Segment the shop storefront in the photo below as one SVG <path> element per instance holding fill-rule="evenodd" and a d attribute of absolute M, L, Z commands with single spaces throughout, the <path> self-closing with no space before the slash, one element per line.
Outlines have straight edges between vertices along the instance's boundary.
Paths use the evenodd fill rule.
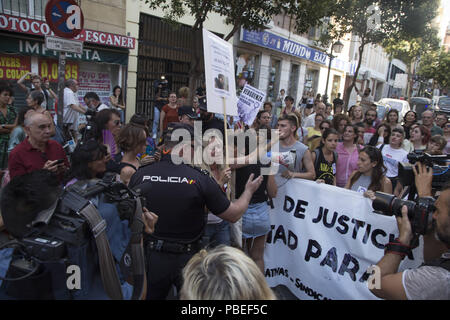
<path fill-rule="evenodd" d="M 237 58 L 238 63 L 244 53 L 252 52 L 251 56 L 255 57 L 254 61 L 259 62 L 259 65 L 251 66 L 258 72 L 253 79 L 246 81 L 261 90 L 266 90 L 268 101 L 274 101 L 277 97 L 280 89 L 285 89 L 287 95 L 293 96 L 296 102 L 300 101 L 303 94 L 309 91 L 317 94 L 325 89 L 326 75 L 326 70 L 328 66 L 328 56 L 322 51 L 309 47 L 291 39 L 266 31 L 261 32 L 255 31 L 249 31 L 242 28 L 240 31 L 240 38 L 235 40 L 234 44 L 236 48 Z M 345 77 L 345 73 L 348 67 L 346 62 L 335 58 L 332 62 L 332 71 L 330 77 L 330 83 L 329 90 L 332 94 L 336 94 L 342 91 L 343 83 L 340 78 Z M 240 77 L 237 78 L 238 87 L 247 83 Z"/>
<path fill-rule="evenodd" d="M 0 19 L 0 80 L 7 81 L 13 85 L 16 98 L 15 106 L 24 105 L 24 92 L 15 85 L 18 79 L 30 71 L 48 79 L 51 87 L 55 92 L 57 87 L 58 65 L 59 52 L 45 49 L 45 35 L 50 35 L 51 33 L 46 22 L 1 14 Z M 128 50 L 134 48 L 136 39 L 119 35 L 89 30 L 84 30 L 78 38 L 84 41 L 83 54 L 66 53 L 67 61 L 65 79 L 74 78 L 79 82 L 79 89 L 78 94 L 80 102 L 84 104 L 82 98 L 86 92 L 93 91 L 97 93 L 103 102 L 109 104 L 109 98 L 115 85 L 120 85 L 123 89 L 126 85 L 126 73 L 128 61 Z M 27 87 L 31 85 L 26 82 Z"/>

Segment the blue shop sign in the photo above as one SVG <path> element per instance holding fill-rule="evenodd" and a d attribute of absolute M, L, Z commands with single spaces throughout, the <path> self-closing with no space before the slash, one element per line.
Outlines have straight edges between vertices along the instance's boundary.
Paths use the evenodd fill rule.
<path fill-rule="evenodd" d="M 323 65 L 328 65 L 328 56 L 323 52 L 309 47 L 296 42 L 271 33 L 266 31 L 261 32 L 257 31 L 250 31 L 242 28 L 241 37 L 241 41 L 251 43 L 259 46 L 277 51 L 282 53 L 287 54 Z M 332 62 L 332 67 L 334 67 L 345 70 L 346 69 L 345 62 L 334 58 Z"/>

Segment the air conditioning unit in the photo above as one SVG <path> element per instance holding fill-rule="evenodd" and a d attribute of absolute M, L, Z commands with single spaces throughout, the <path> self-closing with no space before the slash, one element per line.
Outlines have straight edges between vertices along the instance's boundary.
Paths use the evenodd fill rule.
<path fill-rule="evenodd" d="M 363 80 L 369 80 L 371 76 L 370 71 L 366 71 L 363 75 Z"/>

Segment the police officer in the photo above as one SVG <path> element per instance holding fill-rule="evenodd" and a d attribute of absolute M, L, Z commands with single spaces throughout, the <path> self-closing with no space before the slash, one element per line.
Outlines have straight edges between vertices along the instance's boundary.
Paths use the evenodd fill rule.
<path fill-rule="evenodd" d="M 240 198 L 231 203 L 214 179 L 201 170 L 184 163 L 176 164 L 181 157 L 190 162 L 193 151 L 194 129 L 189 125 L 179 123 L 169 127 L 164 142 L 161 161 L 140 168 L 132 177 L 129 186 L 135 189 L 140 189 L 146 199 L 146 207 L 159 216 L 154 233 L 146 238 L 147 282 L 147 299 L 165 299 L 173 283 L 180 291 L 181 283 L 181 270 L 189 260 L 201 247 L 201 238 L 207 221 L 205 207 L 222 219 L 231 222 L 236 222 L 246 210 L 253 194 L 258 188 L 262 181 L 262 176 L 253 179 L 255 175 L 251 175 Z M 170 141 L 177 129 L 186 129 L 192 141 L 185 142 Z"/>
<path fill-rule="evenodd" d="M 198 117 L 196 113 L 194 108 L 190 106 L 181 106 L 178 110 L 179 122 L 181 123 L 190 124 L 188 125 L 194 126 L 194 121 L 198 119 Z"/>

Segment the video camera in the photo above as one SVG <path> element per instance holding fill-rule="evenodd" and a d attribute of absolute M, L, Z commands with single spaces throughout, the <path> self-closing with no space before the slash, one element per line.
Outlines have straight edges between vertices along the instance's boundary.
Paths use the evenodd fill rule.
<path fill-rule="evenodd" d="M 414 173 L 412 168 L 418 161 L 433 169 L 433 173 L 432 188 L 438 190 L 442 188 L 446 182 L 450 180 L 450 175 L 449 166 L 448 162 L 450 158 L 450 155 L 431 155 L 427 153 L 411 153 L 407 156 L 410 163 L 400 163 L 400 161 L 398 165 L 399 175 L 398 173 L 399 180 L 404 187 L 409 186 L 414 186 Z"/>
<path fill-rule="evenodd" d="M 168 80 L 164 77 L 166 76 L 161 76 L 160 82 L 159 80 L 157 83 L 157 88 L 159 88 L 163 90 L 168 89 Z"/>
<path fill-rule="evenodd" d="M 435 202 L 434 198 L 430 197 L 420 197 L 415 201 L 398 199 L 393 195 L 381 192 L 375 192 L 376 199 L 373 201 L 372 206 L 376 213 L 389 216 L 395 215 L 397 217 L 402 217 L 401 209 L 404 204 L 408 210 L 408 218 L 411 224 L 413 234 L 425 235 L 432 222 L 432 215 L 435 210 L 434 204 Z"/>
<path fill-rule="evenodd" d="M 80 213 L 85 207 L 91 204 L 90 199 L 97 195 L 103 194 L 103 202 L 116 204 L 120 220 L 127 220 L 132 232 L 136 221 L 141 223 L 138 234 L 143 225 L 136 217 L 137 198 L 146 201 L 137 192 L 130 189 L 122 183 L 115 181 L 114 175 L 110 174 L 95 184 L 84 189 L 74 184 L 63 193 L 53 206 L 38 213 L 35 219 L 27 226 L 30 230 L 25 237 L 11 241 L 2 245 L 0 249 L 10 247 L 15 249 L 7 276 L 3 279 L 11 283 L 27 279 L 31 281 L 33 288 L 36 287 L 35 278 L 39 278 L 49 264 L 53 269 L 56 264 L 65 266 L 70 264 L 83 265 L 76 261 L 89 250 L 88 242 L 93 240 L 98 230 L 91 226 L 92 221 Z M 35 299 L 40 297 L 39 293 L 37 288 L 33 294 L 38 296 L 31 296 L 27 293 L 15 292 L 17 298 L 26 298 Z M 10 286 L 10 290 L 15 290 L 16 286 Z M 129 273 L 131 269 L 124 271 Z"/>

